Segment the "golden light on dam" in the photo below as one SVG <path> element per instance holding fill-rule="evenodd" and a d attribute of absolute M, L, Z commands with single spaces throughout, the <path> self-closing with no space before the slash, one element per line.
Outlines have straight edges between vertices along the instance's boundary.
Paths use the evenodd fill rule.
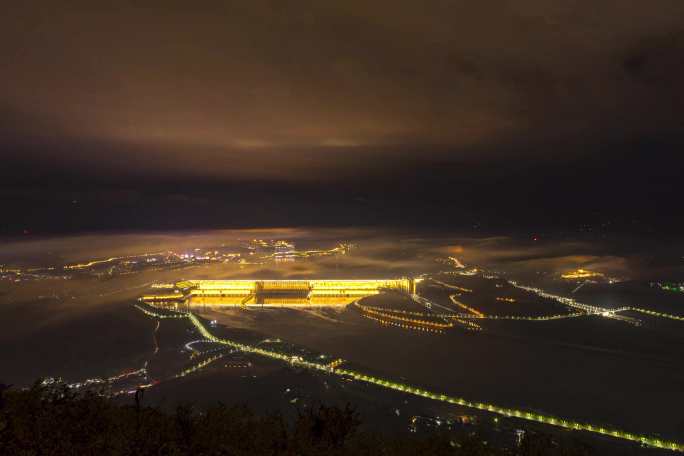
<path fill-rule="evenodd" d="M 601 273 L 580 268 L 579 269 L 572 271 L 567 272 L 561 275 L 561 278 L 566 280 L 573 279 L 581 279 L 598 277 L 602 277 L 605 275 Z"/>
<path fill-rule="evenodd" d="M 142 296 L 141 300 L 148 302 L 183 301 L 190 305 L 292 307 L 314 307 L 345 306 L 361 298 L 378 294 L 383 290 L 394 290 L 411 294 L 415 293 L 415 281 L 409 277 L 398 279 L 365 279 L 347 280 L 331 279 L 297 280 L 188 280 L 174 283 L 174 293 L 168 293 Z"/>

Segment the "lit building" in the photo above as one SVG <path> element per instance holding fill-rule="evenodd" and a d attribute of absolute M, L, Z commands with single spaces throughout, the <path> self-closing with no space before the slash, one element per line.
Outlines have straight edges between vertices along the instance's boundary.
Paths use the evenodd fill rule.
<path fill-rule="evenodd" d="M 601 277 L 604 275 L 601 273 L 580 268 L 579 269 L 562 274 L 560 278 L 567 279 L 579 279 L 592 278 Z"/>
<path fill-rule="evenodd" d="M 175 283 L 176 292 L 162 295 L 146 295 L 140 299 L 149 302 L 176 301 L 187 301 L 190 305 L 197 304 L 203 305 L 280 306 L 343 306 L 361 298 L 377 294 L 384 290 L 394 290 L 410 294 L 415 293 L 415 281 L 409 277 L 400 279 L 354 280 L 321 279 L 317 280 L 189 280 Z"/>
<path fill-rule="evenodd" d="M 276 262 L 291 262 L 295 260 L 296 254 L 295 249 L 295 245 L 286 241 L 278 241 L 274 243 L 274 258 Z"/>

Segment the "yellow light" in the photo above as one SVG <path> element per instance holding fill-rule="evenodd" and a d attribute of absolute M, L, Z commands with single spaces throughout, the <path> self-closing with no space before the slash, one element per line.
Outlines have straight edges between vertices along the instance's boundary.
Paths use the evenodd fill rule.
<path fill-rule="evenodd" d="M 571 271 L 561 275 L 561 278 L 566 279 L 579 279 L 584 278 L 601 277 L 604 275 L 601 273 L 587 270 L 580 268 L 574 271 Z"/>

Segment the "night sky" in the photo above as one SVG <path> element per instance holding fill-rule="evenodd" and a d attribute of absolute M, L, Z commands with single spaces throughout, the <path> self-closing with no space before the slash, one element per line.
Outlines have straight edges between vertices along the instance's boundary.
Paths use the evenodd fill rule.
<path fill-rule="evenodd" d="M 0 234 L 12 235 L 93 231 L 311 225 L 374 225 L 505 230 L 577 229 L 582 226 L 674 233 L 684 227 L 681 199 L 684 194 L 684 2 L 680 0 L 629 0 L 335 1 L 156 2 L 26 1 L 6 4 L 0 17 L 0 177 L 2 184 Z"/>

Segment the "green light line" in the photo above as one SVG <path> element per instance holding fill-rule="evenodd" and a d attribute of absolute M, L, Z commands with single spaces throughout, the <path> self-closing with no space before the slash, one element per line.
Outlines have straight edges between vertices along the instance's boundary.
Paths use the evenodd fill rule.
<path fill-rule="evenodd" d="M 523 410 L 500 407 L 492 404 L 471 401 L 458 397 L 435 393 L 409 385 L 399 383 L 347 369 L 332 369 L 326 365 L 310 362 L 297 357 L 293 357 L 256 347 L 217 337 L 211 333 L 193 313 L 180 313 L 172 316 L 160 314 L 135 305 L 147 315 L 158 318 L 180 318 L 187 317 L 203 337 L 213 342 L 223 344 L 247 353 L 251 353 L 289 363 L 296 366 L 349 378 L 417 396 L 501 415 L 549 425 L 566 429 L 584 431 L 609 436 L 615 438 L 639 443 L 656 448 L 684 452 L 684 444 L 677 442 L 626 432 L 613 428 L 593 425 L 555 417 L 538 414 Z"/>
<path fill-rule="evenodd" d="M 642 313 L 653 316 L 675 320 L 684 321 L 684 317 L 670 314 L 657 312 L 645 309 L 633 307 L 630 307 L 625 310 L 630 310 Z"/>

